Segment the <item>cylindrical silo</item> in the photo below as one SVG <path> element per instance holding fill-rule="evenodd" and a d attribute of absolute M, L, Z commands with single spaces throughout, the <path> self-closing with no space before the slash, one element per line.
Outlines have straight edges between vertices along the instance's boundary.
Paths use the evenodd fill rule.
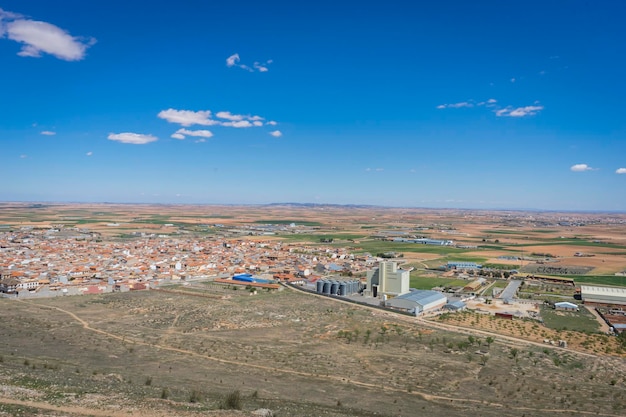
<path fill-rule="evenodd" d="M 324 281 L 323 284 L 323 293 L 326 294 L 330 294 L 331 290 L 331 283 L 328 281 Z"/>
<path fill-rule="evenodd" d="M 338 295 L 342 296 L 346 296 L 347 294 L 347 285 L 345 282 L 341 282 L 339 285 L 339 293 Z"/>
<path fill-rule="evenodd" d="M 332 281 L 331 283 L 331 287 L 330 291 L 331 295 L 336 295 L 338 291 L 339 285 L 340 284 L 336 281 Z"/>
<path fill-rule="evenodd" d="M 317 293 L 322 293 L 323 291 L 323 280 L 318 280 L 316 283 L 316 289 Z"/>

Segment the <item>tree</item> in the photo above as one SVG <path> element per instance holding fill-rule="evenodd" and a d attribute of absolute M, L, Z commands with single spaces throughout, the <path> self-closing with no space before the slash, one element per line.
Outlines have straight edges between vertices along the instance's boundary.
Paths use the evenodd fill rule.
<path fill-rule="evenodd" d="M 369 342 L 371 335 L 372 331 L 369 329 L 367 329 L 365 333 L 364 344 L 367 344 Z"/>
<path fill-rule="evenodd" d="M 495 340 L 492 336 L 488 336 L 485 340 L 485 341 L 487 344 L 489 348 L 490 346 Z"/>

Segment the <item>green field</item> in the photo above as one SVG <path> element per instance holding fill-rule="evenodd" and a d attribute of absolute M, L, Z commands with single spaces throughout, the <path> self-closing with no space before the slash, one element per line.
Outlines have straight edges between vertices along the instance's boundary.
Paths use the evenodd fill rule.
<path fill-rule="evenodd" d="M 393 242 L 374 240 L 367 241 L 361 241 L 360 243 L 348 245 L 352 247 L 357 252 L 367 252 L 374 254 L 391 251 L 400 252 L 423 253 L 448 254 L 462 254 L 471 250 L 465 249 L 460 249 L 448 246 L 441 246 L 417 244 L 411 243 Z"/>
<path fill-rule="evenodd" d="M 258 224 L 262 224 L 283 225 L 288 225 L 293 223 L 300 226 L 322 226 L 322 223 L 314 221 L 289 220 L 257 220 L 252 223 Z"/>
<path fill-rule="evenodd" d="M 320 243 L 322 239 L 332 239 L 335 241 L 345 241 L 349 239 L 353 239 L 358 240 L 367 237 L 364 235 L 351 234 L 331 233 L 327 234 L 297 234 L 279 235 L 280 238 L 289 240 L 294 241 L 309 242 L 314 243 Z M 351 245 L 346 245 L 342 242 L 341 247 L 348 247 Z"/>
<path fill-rule="evenodd" d="M 429 290 L 435 287 L 454 287 L 465 286 L 469 281 L 447 278 L 439 277 L 427 277 L 412 275 L 410 278 L 410 288 L 414 288 L 424 290 Z"/>
<path fill-rule="evenodd" d="M 605 248 L 626 249 L 626 246 L 610 243 L 597 243 L 592 241 L 581 239 L 562 239 L 556 238 L 554 239 L 538 239 L 533 243 L 529 243 L 510 245 L 507 247 L 512 248 L 518 247 L 539 246 L 557 246 L 559 245 L 576 246 L 592 247 Z"/>
<path fill-rule="evenodd" d="M 541 306 L 541 315 L 547 328 L 558 330 L 570 330 L 593 333 L 600 330 L 599 324 L 593 315 L 585 308 L 581 308 L 578 312 L 560 311 L 555 310 L 547 306 Z"/>
<path fill-rule="evenodd" d="M 604 285 L 626 287 L 626 276 L 604 275 L 564 275 L 561 277 L 573 278 L 577 286 L 578 285 L 582 284 L 597 285 Z"/>

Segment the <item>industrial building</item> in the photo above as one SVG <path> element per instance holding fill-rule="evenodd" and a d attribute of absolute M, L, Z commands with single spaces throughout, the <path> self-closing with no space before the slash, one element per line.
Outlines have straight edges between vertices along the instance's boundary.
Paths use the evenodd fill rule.
<path fill-rule="evenodd" d="M 367 271 L 367 287 L 366 285 L 367 294 L 373 297 L 390 296 L 395 297 L 409 292 L 410 271 L 399 269 L 396 262 L 380 262 L 379 267 L 373 270 Z"/>
<path fill-rule="evenodd" d="M 581 285 L 581 297 L 584 303 L 615 305 L 626 305 L 626 288 L 620 288 L 596 286 Z"/>
<path fill-rule="evenodd" d="M 439 309 L 446 305 L 448 301 L 446 296 L 439 292 L 428 290 L 413 290 L 409 292 L 387 300 L 385 304 L 388 307 L 410 312 L 416 315 Z"/>
<path fill-rule="evenodd" d="M 466 269 L 466 270 L 473 269 L 478 269 L 482 268 L 482 265 L 480 265 L 474 262 L 458 261 L 449 261 L 447 264 L 447 269 L 459 269 L 457 270 Z"/>

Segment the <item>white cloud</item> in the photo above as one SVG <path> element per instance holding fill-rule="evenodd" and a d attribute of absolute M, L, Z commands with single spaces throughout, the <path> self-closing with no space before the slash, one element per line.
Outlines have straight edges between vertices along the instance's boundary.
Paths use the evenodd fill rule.
<path fill-rule="evenodd" d="M 52 131 L 43 131 L 39 133 L 42 135 L 51 136 L 56 135 L 56 132 Z"/>
<path fill-rule="evenodd" d="M 187 136 L 209 138 L 213 136 L 213 133 L 207 130 L 190 130 L 182 128 L 170 136 L 176 139 L 183 140 Z"/>
<path fill-rule="evenodd" d="M 94 154 L 92 153 L 94 152 L 90 151 L 86 153 L 86 156 L 91 156 Z"/>
<path fill-rule="evenodd" d="M 216 125 L 226 127 L 240 128 L 259 127 L 264 126 L 263 117 L 256 115 L 250 115 L 234 114 L 228 111 L 220 111 L 215 114 L 216 119 L 212 118 L 212 112 L 208 110 L 202 111 L 178 110 L 170 108 L 170 109 L 159 112 L 157 116 L 171 123 L 176 123 L 186 127 L 193 125 L 213 126 Z M 184 139 L 184 136 L 197 136 L 210 137 L 214 135 L 210 132 L 205 130 L 194 131 L 186 130 L 186 134 L 181 131 L 185 129 L 180 129 L 170 137 L 177 139 Z M 267 125 L 276 125 L 276 121 L 269 121 Z M 222 119 L 227 121 L 217 120 L 217 119 Z M 197 132 L 193 134 L 188 132 Z"/>
<path fill-rule="evenodd" d="M 581 172 L 593 170 L 594 169 L 586 164 L 576 164 L 570 167 L 570 169 L 571 171 L 576 172 Z"/>
<path fill-rule="evenodd" d="M 494 104 L 498 101 L 495 99 L 491 98 L 487 100 L 487 103 L 490 104 Z"/>
<path fill-rule="evenodd" d="M 257 122 L 261 122 L 264 118 L 260 116 L 256 115 L 253 116 L 249 115 L 233 114 L 227 111 L 220 111 L 215 114 L 216 117 L 234 122 L 246 120 L 251 121 Z M 254 123 L 255 126 L 262 126 L 262 123 Z M 224 126 L 228 126 L 231 124 L 220 123 Z"/>
<path fill-rule="evenodd" d="M 196 139 L 195 143 L 202 143 L 206 142 L 206 139 L 202 138 L 197 140 Z"/>
<path fill-rule="evenodd" d="M 112 133 L 107 136 L 109 140 L 117 141 L 122 143 L 131 144 L 136 144 L 140 145 L 150 143 L 158 140 L 158 138 L 152 135 L 132 133 L 125 132 L 117 134 Z"/>
<path fill-rule="evenodd" d="M 436 109 L 456 108 L 469 108 L 474 107 L 474 103 L 470 101 L 465 101 L 467 102 L 462 102 L 447 104 L 438 105 Z"/>
<path fill-rule="evenodd" d="M 626 168 L 619 168 L 614 172 L 617 174 L 626 174 Z"/>
<path fill-rule="evenodd" d="M 241 121 L 223 122 L 221 124 L 222 126 L 238 128 L 245 128 L 252 127 L 253 125 L 250 121 L 246 120 L 239 120 Z"/>
<path fill-rule="evenodd" d="M 278 130 L 274 130 L 276 131 L 269 132 L 269 134 L 275 137 L 280 137 L 282 136 L 282 132 Z"/>
<path fill-rule="evenodd" d="M 510 81 L 511 83 L 515 83 L 516 82 L 516 78 L 511 78 Z"/>
<path fill-rule="evenodd" d="M 230 112 L 226 111 L 221 111 L 217 113 L 216 112 L 216 117 L 223 119 L 234 121 L 237 121 L 244 120 L 245 116 L 241 115 L 231 114 Z"/>
<path fill-rule="evenodd" d="M 187 127 L 195 124 L 207 126 L 216 125 L 220 123 L 218 121 L 211 119 L 211 110 L 202 111 L 178 110 L 170 108 L 170 109 L 159 112 L 157 116 L 171 123 L 176 123 Z"/>
<path fill-rule="evenodd" d="M 268 121 L 266 124 L 268 125 L 275 126 L 278 124 L 276 121 Z"/>
<path fill-rule="evenodd" d="M 0 37 L 6 35 L 8 39 L 21 43 L 23 47 L 17 55 L 25 57 L 41 57 L 44 52 L 66 61 L 75 61 L 82 60 L 86 54 L 86 50 L 97 41 L 93 38 L 74 37 L 66 31 L 52 24 L 46 22 L 24 19 L 19 15 L 9 12 L 5 12 L 0 9 Z M 7 24 L 2 24 L 2 20 L 9 20 Z"/>
<path fill-rule="evenodd" d="M 268 60 L 264 62 L 254 62 L 252 67 L 244 64 L 240 64 L 240 57 L 237 52 L 226 59 L 226 63 L 227 67 L 235 67 L 235 66 L 250 72 L 255 72 L 255 70 L 259 72 L 265 72 L 269 71 L 268 66 L 270 64 L 274 61 L 272 60 Z"/>
<path fill-rule="evenodd" d="M 544 107 L 535 105 L 536 106 L 529 106 L 514 108 L 508 105 L 506 108 L 502 109 L 495 110 L 496 116 L 500 117 L 504 116 L 505 117 L 522 117 L 536 115 L 540 111 L 544 109 Z"/>
<path fill-rule="evenodd" d="M 232 55 L 226 59 L 226 65 L 229 67 L 235 66 L 240 60 L 239 53 L 238 55 L 237 53 Z"/>
<path fill-rule="evenodd" d="M 26 159 L 27 157 L 27 155 L 26 154 L 22 154 L 21 156 L 20 154 L 20 159 Z"/>

